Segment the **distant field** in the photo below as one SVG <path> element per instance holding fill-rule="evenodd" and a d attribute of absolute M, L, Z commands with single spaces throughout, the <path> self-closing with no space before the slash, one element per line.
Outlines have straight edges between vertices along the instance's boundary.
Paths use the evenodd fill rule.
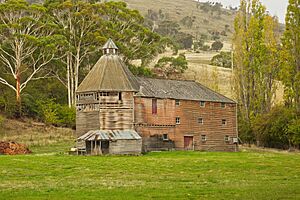
<path fill-rule="evenodd" d="M 219 199 L 261 199 L 265 200 L 272 199 L 300 199 L 300 193 L 300 158 L 300 154 L 242 152 L 238 153 L 172 152 L 161 152 L 159 153 L 152 153 L 142 156 L 109 156 L 99 157 L 89 156 L 47 155 L 7 156 L 0 156 L 0 199 Z"/>

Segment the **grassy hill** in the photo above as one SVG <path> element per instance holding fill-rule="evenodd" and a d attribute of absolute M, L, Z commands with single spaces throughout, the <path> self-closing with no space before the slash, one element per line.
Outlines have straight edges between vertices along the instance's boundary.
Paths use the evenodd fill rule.
<path fill-rule="evenodd" d="M 0 141 L 12 141 L 25 144 L 36 154 L 45 153 L 52 153 L 65 152 L 71 148 L 75 143 L 75 138 L 73 135 L 73 129 L 55 127 L 46 125 L 42 123 L 35 122 L 31 120 L 27 119 L 20 120 L 6 119 L 0 115 Z"/>
<path fill-rule="evenodd" d="M 226 31 L 227 36 L 222 37 L 225 40 L 231 40 L 233 29 L 233 23 L 235 15 L 235 11 L 233 11 L 226 9 L 221 9 L 221 12 L 211 12 L 211 10 L 207 11 L 200 9 L 200 7 L 197 7 L 197 2 L 193 0 L 150 0 L 152 1 L 146 0 L 122 0 L 128 3 L 129 8 L 135 9 L 141 12 L 145 17 L 150 9 L 156 12 L 158 12 L 160 9 L 164 15 L 166 15 L 168 20 L 171 20 L 179 23 L 182 32 L 189 33 L 195 37 L 202 33 L 209 35 L 209 32 L 220 31 L 218 32 Z M 181 20 L 188 16 L 194 19 L 192 27 L 187 27 L 182 24 Z M 229 27 L 225 29 L 226 24 Z M 200 5 L 204 5 L 202 2 Z"/>

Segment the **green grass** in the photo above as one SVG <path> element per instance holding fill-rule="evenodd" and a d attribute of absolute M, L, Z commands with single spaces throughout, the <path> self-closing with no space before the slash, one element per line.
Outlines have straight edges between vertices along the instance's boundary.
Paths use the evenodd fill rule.
<path fill-rule="evenodd" d="M 300 158 L 300 154 L 250 152 L 228 153 L 184 152 L 162 152 L 160 153 L 152 153 L 141 156 L 106 156 L 102 157 L 90 156 L 46 155 L 41 154 L 20 156 L 0 156 L 0 199 L 300 199 Z"/>

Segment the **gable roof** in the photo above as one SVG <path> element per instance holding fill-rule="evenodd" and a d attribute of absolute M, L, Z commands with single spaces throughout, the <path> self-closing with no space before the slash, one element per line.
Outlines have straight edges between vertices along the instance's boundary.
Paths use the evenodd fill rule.
<path fill-rule="evenodd" d="M 138 80 L 141 87 L 139 95 L 147 97 L 164 98 L 176 99 L 185 100 L 210 101 L 214 102 L 235 103 L 236 102 L 210 89 L 194 81 L 171 80 L 161 79 L 145 78 L 139 77 Z"/>
<path fill-rule="evenodd" d="M 82 82 L 78 87 L 77 92 L 82 93 L 80 92 L 107 91 L 139 91 L 139 86 L 138 82 L 136 78 L 124 64 L 119 56 L 114 54 L 108 54 L 102 56 L 95 65 Z"/>

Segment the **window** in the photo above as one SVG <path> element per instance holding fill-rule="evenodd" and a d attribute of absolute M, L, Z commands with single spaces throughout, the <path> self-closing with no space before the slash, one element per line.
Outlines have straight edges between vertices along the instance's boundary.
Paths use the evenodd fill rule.
<path fill-rule="evenodd" d="M 180 124 L 180 117 L 176 117 L 176 124 Z"/>
<path fill-rule="evenodd" d="M 226 106 L 226 104 L 222 102 L 221 104 L 221 108 L 225 108 Z"/>
<path fill-rule="evenodd" d="M 180 100 L 175 100 L 175 105 L 178 106 L 180 105 Z"/>
<path fill-rule="evenodd" d="M 119 97 L 119 101 L 123 100 L 122 99 L 122 93 L 120 91 L 118 95 Z"/>
<path fill-rule="evenodd" d="M 227 134 L 224 138 L 225 142 L 229 142 L 230 140 L 230 138 Z"/>
<path fill-rule="evenodd" d="M 202 142 L 206 142 L 207 138 L 206 135 L 201 135 L 201 140 Z"/>
<path fill-rule="evenodd" d="M 157 114 L 157 99 L 152 99 L 152 114 Z"/>
<path fill-rule="evenodd" d="M 199 124 L 203 124 L 203 118 L 198 118 L 198 122 Z"/>
<path fill-rule="evenodd" d="M 168 138 L 168 134 L 163 134 L 163 137 L 162 137 L 164 141 L 170 140 Z"/>
<path fill-rule="evenodd" d="M 222 125 L 226 125 L 227 123 L 226 119 L 222 119 Z"/>
<path fill-rule="evenodd" d="M 200 101 L 200 107 L 205 107 L 205 101 Z"/>

